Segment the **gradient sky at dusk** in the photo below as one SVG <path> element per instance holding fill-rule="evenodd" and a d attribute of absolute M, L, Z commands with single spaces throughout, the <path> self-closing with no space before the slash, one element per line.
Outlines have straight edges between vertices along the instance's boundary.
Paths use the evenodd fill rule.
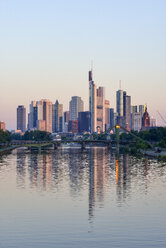
<path fill-rule="evenodd" d="M 166 120 L 166 27 L 166 0 L 160 0 L 93 0 L 89 1 L 63 0 L 59 1 L 53 0 L 30 0 L 26 1 L 18 0 L 0 0 L 0 121 L 5 121 L 8 129 L 16 129 L 16 109 L 18 105 L 25 105 L 28 113 L 29 109 L 29 104 L 31 100 L 39 100 L 43 98 L 49 99 L 54 102 L 58 99 L 60 103 L 64 103 L 64 110 L 68 110 L 68 104 L 71 97 L 75 95 L 81 96 L 85 103 L 86 110 L 88 107 L 89 91 L 88 80 L 88 71 L 93 60 L 94 79 L 96 84 L 106 87 L 106 98 L 111 102 L 111 107 L 115 107 L 116 97 L 116 92 L 119 88 L 119 80 L 122 80 L 122 87 L 132 98 L 132 104 L 147 104 L 150 115 L 156 117 L 160 125 L 164 124 L 157 113 L 158 109 Z"/>

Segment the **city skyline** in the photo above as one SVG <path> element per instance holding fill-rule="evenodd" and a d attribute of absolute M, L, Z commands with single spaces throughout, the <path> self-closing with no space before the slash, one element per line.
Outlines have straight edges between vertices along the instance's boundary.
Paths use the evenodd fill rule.
<path fill-rule="evenodd" d="M 80 96 L 85 104 L 85 110 L 88 110 L 88 97 L 87 76 L 86 72 L 89 68 L 90 61 L 93 60 L 94 82 L 106 88 L 106 97 L 110 102 L 110 107 L 116 109 L 116 92 L 119 87 L 119 80 L 122 80 L 122 89 L 126 91 L 132 98 L 132 105 L 147 104 L 149 113 L 158 120 L 158 125 L 165 125 L 157 113 L 158 109 L 166 120 L 165 106 L 166 78 L 165 72 L 166 56 L 165 42 L 166 44 L 165 27 L 166 19 L 165 14 L 166 2 L 161 0 L 157 1 L 150 0 L 144 1 L 100 1 L 85 1 L 81 3 L 73 0 L 69 2 L 49 1 L 49 4 L 44 1 L 33 1 L 23 2 L 19 0 L 10 1 L 1 1 L 0 8 L 1 34 L 0 80 L 1 84 L 0 99 L 0 120 L 5 122 L 7 130 L 16 129 L 16 114 L 15 110 L 18 105 L 24 105 L 28 110 L 29 102 L 33 99 L 49 99 L 53 102 L 57 100 L 64 103 L 64 111 L 68 109 L 68 105 L 71 96 Z"/>
<path fill-rule="evenodd" d="M 79 121 L 78 116 L 79 112 L 83 113 L 87 112 L 91 113 L 91 132 L 101 131 L 105 130 L 111 126 L 110 111 L 114 110 L 113 111 L 114 117 L 116 120 L 115 122 L 130 130 L 132 126 L 132 122 L 136 120 L 131 117 L 138 118 L 138 113 L 140 113 L 139 120 L 135 121 L 138 122 L 142 122 L 142 117 L 148 105 L 143 105 L 139 103 L 136 105 L 132 105 L 131 96 L 127 95 L 127 92 L 121 89 L 121 80 L 120 83 L 120 89 L 116 91 L 116 101 L 115 108 L 112 106 L 110 106 L 110 101 L 105 99 L 105 87 L 97 86 L 93 79 L 93 72 L 91 69 L 88 73 L 89 79 L 89 108 L 84 110 L 84 102 L 80 96 L 72 96 L 68 104 L 68 109 L 63 111 L 63 101 L 61 105 L 56 98 L 55 105 L 50 99 L 32 100 L 28 108 L 28 113 L 24 118 L 24 124 L 18 123 L 18 109 L 23 107 L 26 113 L 26 107 L 23 105 L 18 105 L 17 109 L 16 122 L 16 130 L 20 130 L 24 132 L 27 130 L 31 130 L 35 129 L 52 132 L 62 132 L 65 124 L 64 119 L 64 115 L 67 111 L 69 114 L 69 120 Z M 150 114 L 150 119 L 155 125 L 151 126 L 156 126 L 156 122 L 157 120 Z M 137 123 L 138 127 L 138 131 L 142 127 Z M 25 128 L 18 128 L 18 126 L 23 125 Z M 59 114 L 60 114 L 60 117 L 54 117 Z M 61 112 L 58 114 L 57 110 Z M 59 125 L 56 127 L 54 126 Z M 162 116 L 159 117 L 162 118 Z"/>

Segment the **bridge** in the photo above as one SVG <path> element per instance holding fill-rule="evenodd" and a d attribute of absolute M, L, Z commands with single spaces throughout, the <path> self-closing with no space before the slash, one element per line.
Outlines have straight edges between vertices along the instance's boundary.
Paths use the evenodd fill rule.
<path fill-rule="evenodd" d="M 0 149 L 0 151 L 5 150 L 5 147 L 7 147 L 6 150 L 13 149 L 20 147 L 28 147 L 29 149 L 34 148 L 42 149 L 40 148 L 45 147 L 52 145 L 56 151 L 56 149 L 63 144 L 67 144 L 76 143 L 81 145 L 82 150 L 84 150 L 88 144 L 93 145 L 95 144 L 100 145 L 104 145 L 111 149 L 112 145 L 116 145 L 118 151 L 119 149 L 119 145 L 137 144 L 136 143 L 136 141 L 126 140 L 120 140 L 119 131 L 121 129 L 126 132 L 131 134 L 135 139 L 145 143 L 150 147 L 152 148 L 152 145 L 147 141 L 146 141 L 127 130 L 123 127 L 119 125 L 117 125 L 115 126 L 116 136 L 116 140 L 107 139 L 103 140 L 101 140 L 93 139 L 91 135 L 90 135 L 89 139 L 67 140 L 61 140 L 41 141 L 26 140 L 28 141 L 21 140 L 18 140 L 12 141 L 8 143 L 0 144 L 0 147 L 3 147 L 3 149 Z M 109 130 L 109 129 L 102 133 L 103 134 L 108 134 Z"/>
<path fill-rule="evenodd" d="M 81 140 L 61 140 L 43 141 L 33 141 L 29 140 L 25 141 L 24 140 L 12 141 L 8 143 L 1 143 L 0 146 L 5 147 L 17 148 L 20 147 L 37 148 L 40 149 L 43 147 L 51 146 L 52 144 L 55 150 L 63 144 L 77 144 L 81 145 L 81 148 L 84 149 L 87 147 L 85 146 L 89 144 L 92 145 L 104 145 L 108 147 L 109 148 L 111 148 L 114 143 L 116 146 L 117 141 L 115 140 L 83 140 L 79 139 Z M 122 145 L 126 145 L 131 143 L 135 144 L 137 142 L 133 141 L 122 140 L 118 142 Z"/>

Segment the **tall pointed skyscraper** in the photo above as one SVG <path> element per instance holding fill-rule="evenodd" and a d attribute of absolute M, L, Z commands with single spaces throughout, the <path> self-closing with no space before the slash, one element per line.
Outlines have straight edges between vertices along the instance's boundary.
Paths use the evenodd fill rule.
<path fill-rule="evenodd" d="M 96 131 L 97 124 L 96 119 L 96 117 L 97 112 L 96 109 L 97 109 L 96 106 L 96 85 L 94 83 L 92 76 L 92 71 L 93 70 L 89 71 L 89 110 L 91 114 L 90 127 L 91 134 L 92 133 Z"/>
<path fill-rule="evenodd" d="M 91 128 L 90 126 L 91 133 L 96 132 L 100 132 L 105 130 L 105 89 L 106 88 L 102 87 L 97 88 L 93 80 L 92 74 L 92 70 L 90 71 L 89 72 L 89 110 L 91 114 L 91 122 L 90 120 Z"/>

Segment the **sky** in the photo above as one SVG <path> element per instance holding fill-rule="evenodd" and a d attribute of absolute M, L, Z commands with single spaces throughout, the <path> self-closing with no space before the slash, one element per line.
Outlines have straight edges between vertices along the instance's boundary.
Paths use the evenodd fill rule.
<path fill-rule="evenodd" d="M 111 107 L 116 108 L 116 92 L 119 88 L 119 80 L 121 80 L 122 89 L 127 91 L 127 94 L 131 96 L 132 105 L 147 104 L 149 114 L 157 119 L 158 125 L 165 125 L 157 112 L 158 110 L 166 121 L 166 102 L 165 98 L 166 92 L 166 19 L 165 11 L 166 7 L 166 0 L 160 0 L 87 0 L 81 1 L 77 0 L 30 0 L 26 1 L 18 0 L 0 0 L 0 121 L 5 121 L 8 130 L 16 129 L 16 109 L 18 105 L 24 105 L 28 113 L 31 100 L 50 99 L 53 103 L 58 99 L 60 103 L 64 103 L 64 110 L 68 110 L 71 96 L 81 96 L 85 105 L 85 110 L 88 110 L 89 89 L 88 78 L 88 71 L 91 67 L 91 61 L 93 61 L 93 70 L 94 80 L 97 86 L 104 86 L 106 91 L 106 97 L 110 102 Z"/>

